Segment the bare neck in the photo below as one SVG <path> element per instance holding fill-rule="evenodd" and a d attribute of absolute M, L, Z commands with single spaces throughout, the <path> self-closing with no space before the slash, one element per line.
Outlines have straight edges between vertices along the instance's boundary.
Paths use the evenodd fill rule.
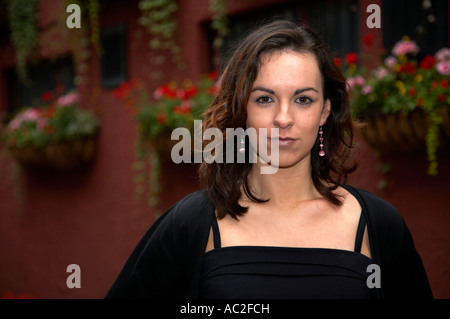
<path fill-rule="evenodd" d="M 253 165 L 249 178 L 250 185 L 252 185 L 252 189 L 257 197 L 266 199 L 270 197 L 270 202 L 275 205 L 288 206 L 296 205 L 298 202 L 313 199 L 321 198 L 321 196 L 315 188 L 311 176 L 311 166 L 308 159 L 305 160 L 291 167 L 279 168 L 277 172 L 273 174 L 261 174 L 260 165 L 259 163 Z"/>

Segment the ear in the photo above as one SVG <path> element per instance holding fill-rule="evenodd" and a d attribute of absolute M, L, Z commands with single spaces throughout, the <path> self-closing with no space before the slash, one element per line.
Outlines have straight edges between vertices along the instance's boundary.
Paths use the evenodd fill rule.
<path fill-rule="evenodd" d="M 329 115 L 331 111 L 331 104 L 329 99 L 327 99 L 324 104 L 324 105 L 321 116 L 320 122 L 320 126 L 324 125 L 326 122 Z"/>

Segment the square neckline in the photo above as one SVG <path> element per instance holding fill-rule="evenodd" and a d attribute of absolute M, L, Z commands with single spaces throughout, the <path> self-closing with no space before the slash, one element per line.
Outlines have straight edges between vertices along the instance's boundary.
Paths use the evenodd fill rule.
<path fill-rule="evenodd" d="M 205 254 L 211 253 L 217 250 L 222 250 L 230 248 L 236 248 L 240 249 L 245 248 L 250 248 L 263 249 L 265 248 L 270 249 L 277 248 L 275 249 L 298 250 L 311 250 L 335 252 L 340 252 L 351 253 L 362 256 L 372 261 L 372 258 L 366 255 L 361 253 L 362 244 L 367 223 L 365 215 L 364 206 L 358 197 L 354 195 L 350 188 L 344 187 L 348 185 L 339 185 L 350 193 L 358 202 L 361 208 L 360 216 L 357 228 L 355 241 L 354 250 L 351 250 L 339 248 L 317 247 L 308 247 L 286 246 L 275 246 L 263 245 L 237 245 L 221 247 L 220 232 L 217 219 L 213 211 L 212 225 L 211 226 L 213 234 L 213 249 L 206 251 Z"/>

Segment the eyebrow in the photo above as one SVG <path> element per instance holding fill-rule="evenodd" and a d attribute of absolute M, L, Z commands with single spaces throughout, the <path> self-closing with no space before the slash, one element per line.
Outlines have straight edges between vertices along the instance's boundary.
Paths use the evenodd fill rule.
<path fill-rule="evenodd" d="M 307 88 L 298 89 L 295 91 L 293 95 L 295 96 L 296 95 L 302 93 L 306 91 L 315 91 L 316 93 L 320 93 L 315 88 L 309 87 L 305 87 Z M 261 87 L 256 87 L 252 89 L 250 93 L 251 93 L 258 90 L 261 91 L 263 91 L 273 95 L 275 95 L 275 91 L 272 90 L 267 88 Z"/>

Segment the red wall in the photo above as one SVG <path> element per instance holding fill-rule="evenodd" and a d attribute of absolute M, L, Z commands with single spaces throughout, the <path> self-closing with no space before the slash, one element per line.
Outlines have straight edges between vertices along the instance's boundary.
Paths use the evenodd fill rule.
<path fill-rule="evenodd" d="M 31 172 L 18 175 L 6 151 L 0 148 L 0 166 L 0 295 L 7 290 L 15 294 L 29 293 L 39 298 L 102 298 L 138 241 L 155 219 L 155 212 L 149 209 L 144 202 L 135 203 L 133 174 L 135 126 L 123 106 L 113 98 L 110 90 L 100 88 L 97 59 L 90 59 L 88 81 L 81 87 L 87 106 L 99 110 L 102 124 L 98 142 L 97 158 L 88 170 L 62 174 L 42 174 Z M 450 299 L 449 260 L 449 223 L 447 199 L 450 175 L 449 156 L 442 157 L 439 176 L 431 177 L 426 175 L 426 158 L 388 158 L 393 168 L 384 176 L 377 169 L 379 161 L 373 152 L 361 140 L 360 169 L 350 179 L 351 183 L 379 194 L 397 207 L 409 225 L 425 264 L 435 296 Z M 208 71 L 206 39 L 199 23 L 209 19 L 208 0 L 197 1 L 180 1 L 179 19 L 180 29 L 179 40 L 185 60 L 189 62 L 182 76 L 191 78 Z M 129 22 L 129 71 L 132 78 L 147 79 L 153 67 L 148 63 L 147 40 L 144 31 L 135 23 L 139 13 L 133 9 L 138 1 L 118 2 L 103 9 L 101 23 L 105 26 L 124 20 Z M 187 194 L 198 188 L 195 165 L 165 163 L 163 167 L 161 207 L 162 212 Z M 81 268 L 81 289 L 69 289 L 66 285 L 66 266 L 77 263 Z M 244 1 L 230 0 L 230 12 L 234 13 L 271 2 L 258 0 Z M 0 69 L 14 64 L 12 50 L 3 45 L 0 50 Z M 47 0 L 41 3 L 42 25 L 51 25 L 53 11 L 44 9 L 51 3 Z M 165 71 L 168 80 L 179 75 L 179 71 L 167 64 Z M 6 100 L 4 77 L 0 76 L 0 103 Z M 379 190 L 376 183 L 383 178 L 387 180 L 387 188 Z M 21 181 L 21 194 L 14 191 Z"/>

